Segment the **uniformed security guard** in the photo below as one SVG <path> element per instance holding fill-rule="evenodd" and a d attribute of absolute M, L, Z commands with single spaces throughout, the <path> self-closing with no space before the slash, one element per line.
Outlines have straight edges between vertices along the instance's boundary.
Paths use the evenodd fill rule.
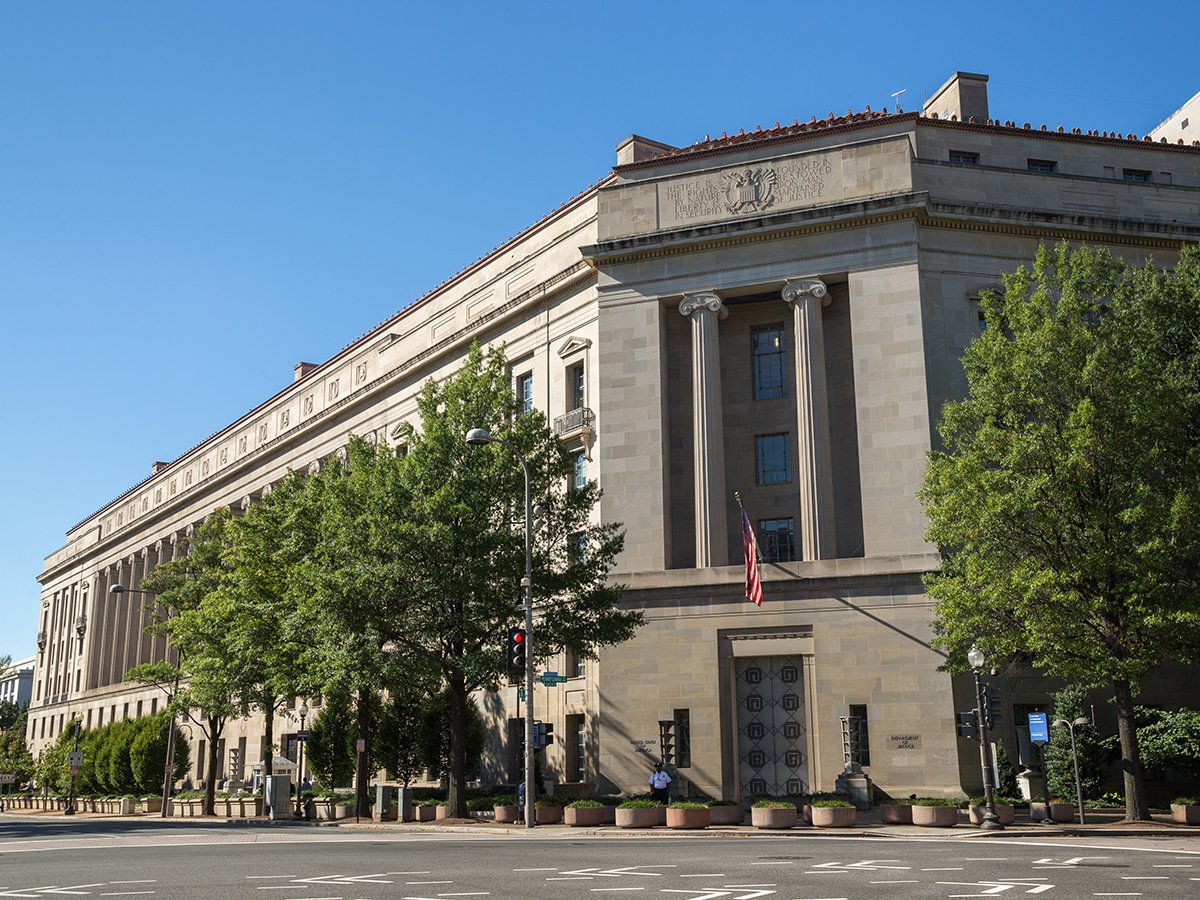
<path fill-rule="evenodd" d="M 651 788 L 651 796 L 656 800 L 664 804 L 668 803 L 669 799 L 669 785 L 673 779 L 662 768 L 661 764 L 656 763 L 654 769 L 649 778 L 649 784 Z"/>

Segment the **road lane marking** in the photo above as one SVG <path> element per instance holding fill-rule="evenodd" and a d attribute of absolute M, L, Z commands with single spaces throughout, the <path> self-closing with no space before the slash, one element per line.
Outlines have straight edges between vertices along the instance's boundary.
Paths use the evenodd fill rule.
<path fill-rule="evenodd" d="M 1194 866 L 1187 864 L 1153 864 L 1152 867 L 1155 868 L 1191 868 Z"/>
<path fill-rule="evenodd" d="M 558 870 L 554 867 L 538 867 L 536 868 L 515 868 L 511 871 L 518 872 L 555 871 Z M 426 873 L 406 873 L 409 874 L 428 874 Z M 404 873 L 390 873 L 393 874 L 406 874 Z"/>
<path fill-rule="evenodd" d="M 686 878 L 723 877 L 727 877 L 725 873 L 705 873 L 701 874 L 682 874 L 678 876 L 681 878 Z"/>
<path fill-rule="evenodd" d="M 253 876 L 244 876 L 249 880 L 260 880 L 283 879 L 290 879 L 292 875 L 255 875 Z"/>
<path fill-rule="evenodd" d="M 1119 876 L 1124 880 L 1169 880 L 1169 876 Z"/>
<path fill-rule="evenodd" d="M 592 892 L 620 892 L 643 891 L 647 889 L 643 887 L 606 887 L 602 888 L 595 888 L 589 890 Z"/>
<path fill-rule="evenodd" d="M 917 884 L 922 883 L 918 880 L 892 880 L 888 881 L 871 881 L 870 884 L 882 885 L 891 884 Z"/>

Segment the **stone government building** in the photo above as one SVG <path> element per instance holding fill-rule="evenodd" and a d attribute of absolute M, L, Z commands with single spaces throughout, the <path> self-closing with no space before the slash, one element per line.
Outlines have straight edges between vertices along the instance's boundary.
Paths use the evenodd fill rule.
<path fill-rule="evenodd" d="M 932 612 L 920 578 L 938 564 L 916 497 L 941 404 L 966 392 L 959 356 L 980 327 L 978 296 L 1046 244 L 1065 239 L 1103 244 L 1130 260 L 1170 264 L 1182 243 L 1200 239 L 1200 144 L 990 119 L 985 76 L 956 72 L 918 114 L 869 110 L 710 138 L 680 149 L 634 135 L 619 144 L 614 172 L 319 365 L 299 364 L 292 383 L 70 529 L 65 546 L 45 558 L 29 738 L 36 753 L 79 716 L 87 727 L 157 711 L 160 693 L 121 681 L 128 667 L 166 655 L 163 642 L 143 635 L 139 598 L 109 592 L 117 582 L 133 589 L 216 506 L 246 509 L 289 470 L 315 470 L 354 435 L 394 443 L 424 381 L 454 372 L 471 341 L 508 346 L 514 389 L 525 403 L 547 412 L 582 477 L 598 478 L 606 493 L 596 516 L 625 524 L 628 540 L 615 577 L 630 586 L 622 603 L 645 612 L 646 624 L 631 642 L 604 650 L 598 662 L 564 659 L 546 666 L 570 676 L 565 685 L 536 692 L 536 715 L 556 725 L 546 767 L 558 783 L 642 792 L 664 720 L 675 722 L 683 782 L 716 798 L 829 790 L 843 767 L 843 716 L 859 741 L 863 767 L 886 792 L 959 794 L 980 785 L 977 749 L 955 737 L 954 713 L 974 706 L 970 684 L 936 671 L 943 658 L 928 648 Z M 192 778 L 243 778 L 264 751 L 261 720 L 229 723 L 219 773 L 207 773 L 195 746 Z M 515 688 L 505 688 L 486 754 L 485 782 L 515 781 L 518 750 Z M 745 601 L 736 491 L 740 492 L 766 556 L 762 608 Z M 1014 758 L 1028 750 L 1023 712 L 1046 704 L 1045 685 L 1035 679 L 1009 683 L 1003 735 Z M 287 752 L 298 724 L 285 714 L 275 724 Z"/>

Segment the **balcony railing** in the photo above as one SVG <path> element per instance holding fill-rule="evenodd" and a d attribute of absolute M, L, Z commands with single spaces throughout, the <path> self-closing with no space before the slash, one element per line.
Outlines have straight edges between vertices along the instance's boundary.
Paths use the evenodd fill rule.
<path fill-rule="evenodd" d="M 561 438 L 574 435 L 579 432 L 594 429 L 595 416 L 592 410 L 586 407 L 579 407 L 563 415 L 556 417 L 553 424 L 555 435 Z"/>

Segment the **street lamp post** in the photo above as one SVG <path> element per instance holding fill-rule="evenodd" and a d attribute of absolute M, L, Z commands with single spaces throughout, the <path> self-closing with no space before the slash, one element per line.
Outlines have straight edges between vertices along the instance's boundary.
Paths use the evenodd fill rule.
<path fill-rule="evenodd" d="M 1086 717 L 1079 717 L 1072 721 L 1061 719 L 1055 720 L 1053 724 L 1056 727 L 1066 726 L 1069 730 L 1076 788 L 1079 819 L 1081 825 L 1085 824 L 1085 814 L 1075 735 L 1074 730 L 1076 726 L 1091 725 L 1090 720 Z"/>
<path fill-rule="evenodd" d="M 300 730 L 297 736 L 298 748 L 298 762 L 295 819 L 304 819 L 302 791 L 304 756 L 304 747 L 307 737 L 305 733 L 305 721 L 309 711 L 306 702 L 302 700 L 297 712 L 300 720 Z"/>
<path fill-rule="evenodd" d="M 176 718 L 174 710 L 172 709 L 167 737 L 162 796 L 160 816 L 164 818 L 170 816 L 171 790 L 174 780 L 174 765 Z M 115 583 L 108 588 L 111 594 L 131 593 L 146 596 L 157 596 L 151 592 L 130 589 L 119 583 Z M 168 699 L 168 707 L 172 703 L 178 692 L 179 682 L 179 668 L 177 665 L 173 688 Z"/>
<path fill-rule="evenodd" d="M 70 791 L 67 805 L 64 810 L 64 815 L 75 815 L 75 802 L 76 773 L 78 767 L 79 751 L 79 739 L 81 727 L 81 722 L 75 713 L 73 720 L 75 726 L 73 742 L 73 751 L 70 763 Z"/>
<path fill-rule="evenodd" d="M 492 436 L 485 428 L 473 428 L 466 433 L 465 440 L 468 445 L 475 446 L 497 443 L 507 448 L 521 463 L 524 476 L 525 519 L 524 524 L 525 550 L 525 573 L 522 579 L 526 641 L 525 691 L 526 695 L 525 724 L 525 826 L 532 829 L 536 821 L 535 801 L 536 797 L 534 745 L 534 655 L 532 597 L 532 509 L 529 466 L 525 458 L 513 445 L 502 439 Z"/>
<path fill-rule="evenodd" d="M 987 701 L 981 676 L 985 660 L 984 654 L 973 644 L 968 653 L 968 661 L 973 671 L 978 709 L 981 767 L 984 784 L 985 808 L 981 828 L 995 830 L 1004 829 L 995 810 L 993 780 L 987 717 Z"/>

